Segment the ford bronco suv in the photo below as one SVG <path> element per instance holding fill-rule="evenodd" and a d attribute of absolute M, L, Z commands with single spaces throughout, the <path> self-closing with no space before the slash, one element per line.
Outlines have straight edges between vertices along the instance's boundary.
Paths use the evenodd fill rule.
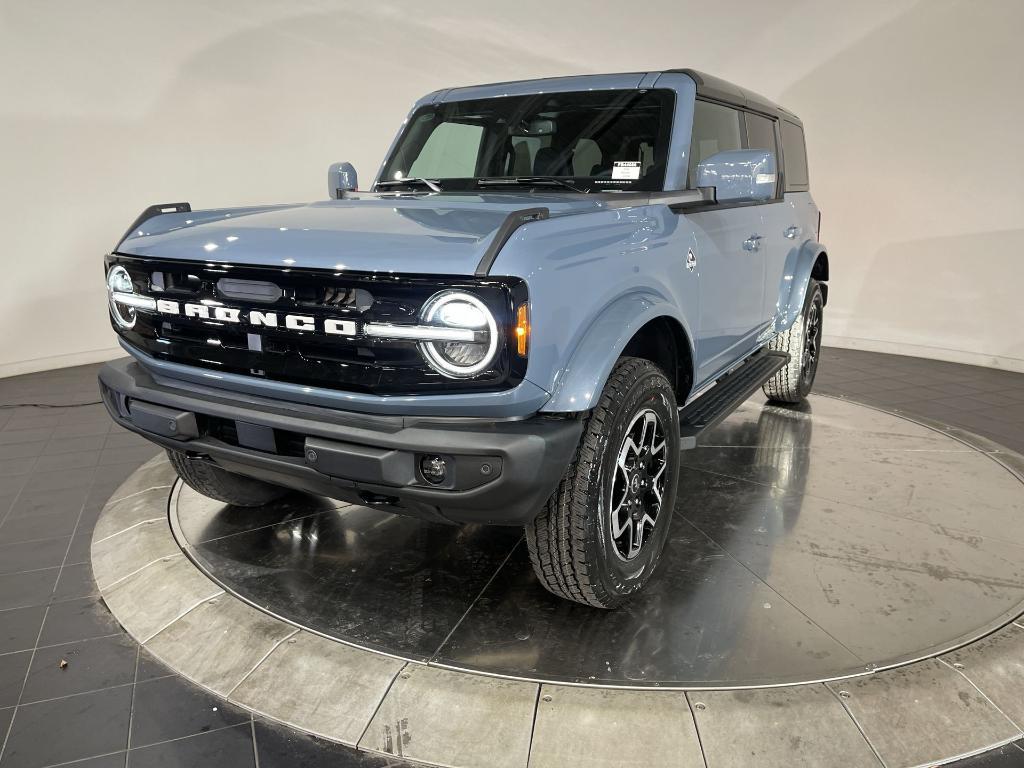
<path fill-rule="evenodd" d="M 523 526 L 538 580 L 552 593 L 591 606 L 614 607 L 645 586 L 660 559 L 673 515 L 680 452 L 760 387 L 771 401 L 794 404 L 808 395 L 818 364 L 829 267 L 818 233 L 819 213 L 810 196 L 802 123 L 795 115 L 751 92 L 690 69 L 514 82 L 440 90 L 421 99 L 403 123 L 369 191 L 359 191 L 353 166 L 337 163 L 328 170 L 329 201 L 194 212 L 187 202 L 149 207 L 104 261 L 112 324 L 130 357 L 104 366 L 99 378 L 105 402 L 114 420 L 165 448 L 184 483 L 215 499 L 242 506 L 263 505 L 292 488 L 440 522 Z"/>

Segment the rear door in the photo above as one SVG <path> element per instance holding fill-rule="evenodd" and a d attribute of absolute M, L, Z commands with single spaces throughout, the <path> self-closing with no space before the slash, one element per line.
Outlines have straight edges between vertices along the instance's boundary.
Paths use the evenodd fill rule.
<path fill-rule="evenodd" d="M 782 195 L 782 155 L 779 150 L 779 124 L 776 119 L 751 112 L 744 112 L 745 130 L 745 148 L 771 151 L 776 158 L 777 174 L 775 199 L 757 206 L 762 220 L 762 230 L 761 253 L 765 271 L 761 319 L 766 324 L 772 323 L 778 310 L 778 302 L 785 263 L 792 249 L 799 247 L 801 230 L 792 207 L 785 202 Z"/>
<path fill-rule="evenodd" d="M 757 338 L 764 325 L 764 299 L 765 269 L 763 229 L 760 205 L 735 205 L 686 214 L 696 235 L 695 269 L 699 270 L 701 298 L 699 326 L 696 343 L 698 385 L 711 379 L 757 347 Z M 689 186 L 695 187 L 697 164 L 718 152 L 744 148 L 743 114 L 737 109 L 723 104 L 698 99 L 695 104 L 689 171 Z"/>

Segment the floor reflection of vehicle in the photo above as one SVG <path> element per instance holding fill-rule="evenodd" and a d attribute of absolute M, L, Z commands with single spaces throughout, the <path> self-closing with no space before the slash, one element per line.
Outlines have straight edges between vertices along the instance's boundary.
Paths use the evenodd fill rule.
<path fill-rule="evenodd" d="M 285 504 L 240 514 L 182 486 L 173 510 L 196 555 L 218 581 L 259 606 L 323 634 L 400 655 L 490 673 L 555 680 L 642 685 L 749 685 L 808 681 L 859 673 L 870 663 L 884 665 L 913 654 L 947 651 L 1020 611 L 1024 583 L 1017 546 L 1008 544 L 1018 512 L 1019 481 L 985 454 L 907 420 L 839 400 L 812 397 L 810 406 L 791 410 L 749 400 L 687 455 L 681 470 L 671 538 L 657 577 L 642 595 L 616 611 L 600 612 L 550 596 L 537 582 L 516 528 L 436 525 L 358 505 L 326 510 L 318 498 L 294 496 Z M 915 486 L 926 521 L 908 517 L 907 495 Z M 961 535 L 966 524 L 984 525 L 991 534 Z"/>
<path fill-rule="evenodd" d="M 677 680 L 756 677 L 759 664 L 777 671 L 798 656 L 775 614 L 795 612 L 727 553 L 729 531 L 752 528 L 779 531 L 791 525 L 794 508 L 777 503 L 775 488 L 800 492 L 810 462 L 810 405 L 795 409 L 747 404 L 708 436 L 709 444 L 690 453 L 699 469 L 682 468 L 673 536 L 661 567 L 661 576 L 642 597 L 614 612 L 598 612 L 549 598 L 537 585 L 521 551 L 512 557 L 481 598 L 486 604 L 504 603 L 501 618 L 472 630 L 472 637 L 455 632 L 444 649 L 442 643 L 469 604 L 459 604 L 459 610 L 438 610 L 463 596 L 472 602 L 477 593 L 460 589 L 473 582 L 478 592 L 517 541 L 512 531 L 474 526 L 456 527 L 421 523 L 360 506 L 286 520 L 281 524 L 201 547 L 204 558 L 246 562 L 245 589 L 256 590 L 284 616 L 356 634 L 356 639 L 376 645 L 397 630 L 384 625 L 399 622 L 404 643 L 425 655 L 453 653 L 475 667 L 505 666 L 536 673 L 558 667 L 574 679 Z M 735 461 L 756 465 L 766 485 L 743 483 L 744 489 L 723 490 Z M 505 532 L 505 546 L 494 546 L 497 533 Z M 721 526 L 713 530 L 702 521 L 715 518 Z M 388 622 L 380 619 L 382 605 L 392 614 Z M 813 649 L 830 661 L 827 646 Z M 774 615 L 763 606 L 778 602 Z M 219 515 L 233 515 L 232 508 L 223 507 Z"/>
<path fill-rule="evenodd" d="M 698 468 L 681 469 L 674 525 L 658 576 L 642 597 L 608 614 L 538 599 L 526 570 L 496 581 L 503 598 L 514 605 L 490 623 L 475 625 L 472 638 L 457 632 L 448 650 L 473 667 L 492 668 L 499 665 L 536 673 L 559 668 L 566 677 L 584 680 L 671 681 L 756 679 L 779 674 L 798 676 L 803 672 L 838 665 L 858 666 L 859 661 L 810 623 L 728 552 L 730 532 L 760 530 L 772 541 L 794 525 L 800 506 L 781 503 L 782 490 L 802 493 L 811 463 L 811 404 L 790 408 L 749 402 L 707 436 L 707 444 L 687 455 Z M 729 477 L 737 463 L 755 466 L 762 484 L 741 483 Z M 766 547 L 762 557 L 770 560 L 771 548 Z M 704 524 L 712 518 L 718 527 Z"/>
<path fill-rule="evenodd" d="M 776 670 L 795 657 L 793 647 L 777 646 L 794 638 L 779 635 L 775 617 L 796 610 L 756 575 L 769 570 L 775 543 L 795 526 L 802 505 L 791 502 L 804 491 L 811 463 L 812 405 L 806 402 L 794 408 L 749 401 L 705 438 L 705 445 L 685 456 L 676 505 L 677 535 L 670 544 L 684 552 L 696 546 L 702 550 L 703 573 L 688 596 L 685 614 L 674 613 L 670 619 L 679 637 L 692 637 L 695 623 L 701 629 L 690 649 L 694 666 L 711 675 L 726 678 L 749 675 L 761 663 Z M 820 644 L 807 653 L 823 654 L 831 664 L 858 661 L 821 631 L 807 633 Z M 722 600 L 722 589 L 732 589 L 730 600 Z M 737 479 L 741 475 L 757 482 Z"/>

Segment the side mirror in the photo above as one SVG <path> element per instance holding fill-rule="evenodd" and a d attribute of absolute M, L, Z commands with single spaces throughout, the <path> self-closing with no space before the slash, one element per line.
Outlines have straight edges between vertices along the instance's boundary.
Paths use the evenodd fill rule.
<path fill-rule="evenodd" d="M 356 170 L 352 164 L 347 162 L 338 162 L 330 165 L 328 172 L 328 190 L 330 199 L 339 199 L 344 196 L 344 192 L 356 190 L 358 186 Z"/>
<path fill-rule="evenodd" d="M 774 153 L 767 150 L 733 150 L 716 153 L 698 164 L 697 187 L 715 187 L 717 201 L 752 202 L 769 200 L 775 196 L 777 180 L 777 166 Z"/>

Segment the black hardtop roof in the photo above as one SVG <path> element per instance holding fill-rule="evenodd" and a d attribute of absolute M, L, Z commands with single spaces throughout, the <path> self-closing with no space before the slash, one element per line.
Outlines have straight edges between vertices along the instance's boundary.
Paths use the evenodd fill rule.
<path fill-rule="evenodd" d="M 467 86 L 473 88 L 483 88 L 513 84 L 569 79 L 576 77 L 605 77 L 621 75 L 637 75 L 642 79 L 646 74 L 679 73 L 690 77 L 695 83 L 698 96 L 712 100 L 726 103 L 775 117 L 783 118 L 798 124 L 802 124 L 796 115 L 765 97 L 720 78 L 689 68 L 680 68 L 652 72 L 595 73 L 567 76 L 557 76 L 511 81 L 505 81 Z M 459 87 L 442 90 L 437 93 L 447 93 L 463 89 Z"/>
<path fill-rule="evenodd" d="M 783 117 L 800 125 L 800 121 L 795 114 L 766 98 L 723 79 L 692 69 L 674 69 L 665 71 L 685 74 L 696 82 L 698 95 L 713 100 L 733 104 L 744 108 L 778 117 Z"/>

